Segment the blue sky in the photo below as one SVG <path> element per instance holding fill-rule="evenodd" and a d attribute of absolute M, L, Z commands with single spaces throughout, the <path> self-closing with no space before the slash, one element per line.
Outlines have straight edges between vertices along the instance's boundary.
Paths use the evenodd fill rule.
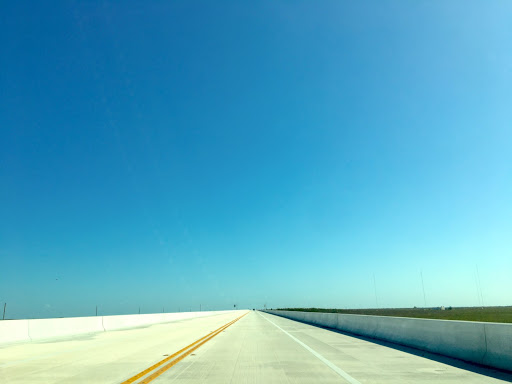
<path fill-rule="evenodd" d="M 512 4 L 507 1 L 484 2 L 370 1 L 196 2 L 192 1 L 114 2 L 4 3 L 0 25 L 0 302 L 8 302 L 8 318 L 89 315 L 98 304 L 100 314 L 170 311 L 210 308 L 303 306 L 362 308 L 424 306 L 421 278 L 423 274 L 427 305 L 512 305 L 512 97 Z"/>

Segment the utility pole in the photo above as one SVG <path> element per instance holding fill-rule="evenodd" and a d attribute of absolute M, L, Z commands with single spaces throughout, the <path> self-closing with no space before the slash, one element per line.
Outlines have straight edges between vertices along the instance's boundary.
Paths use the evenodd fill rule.
<path fill-rule="evenodd" d="M 375 293 L 376 305 L 378 309 L 379 307 L 377 293 L 376 285 L 375 274 L 373 274 L 373 278 L 374 286 Z"/>
<path fill-rule="evenodd" d="M 476 265 L 476 267 L 477 279 L 480 296 L 482 308 L 484 305 L 484 300 L 482 291 L 482 287 L 480 279 L 479 270 L 478 265 Z"/>
<path fill-rule="evenodd" d="M 96 304 L 96 317 L 98 314 L 98 308 Z"/>
<path fill-rule="evenodd" d="M 426 300 L 426 296 L 425 292 L 423 276 L 422 271 L 420 271 L 422 285 L 424 300 L 424 305 L 426 309 L 427 306 Z"/>
<path fill-rule="evenodd" d="M 140 316 L 140 305 L 139 307 L 139 312 L 138 312 Z"/>
<path fill-rule="evenodd" d="M 3 316 L 3 320 L 5 320 L 6 305 L 8 303 L 4 303 Z"/>

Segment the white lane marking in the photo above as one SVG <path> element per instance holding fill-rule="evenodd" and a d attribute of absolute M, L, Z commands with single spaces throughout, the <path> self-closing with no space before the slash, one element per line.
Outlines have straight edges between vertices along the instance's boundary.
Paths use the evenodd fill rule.
<path fill-rule="evenodd" d="M 260 313 L 260 315 L 295 341 L 302 346 L 334 371 L 339 375 L 352 384 L 361 384 L 360 382 L 341 369 L 325 358 L 317 352 L 305 344 L 283 329 L 276 324 L 265 316 Z"/>

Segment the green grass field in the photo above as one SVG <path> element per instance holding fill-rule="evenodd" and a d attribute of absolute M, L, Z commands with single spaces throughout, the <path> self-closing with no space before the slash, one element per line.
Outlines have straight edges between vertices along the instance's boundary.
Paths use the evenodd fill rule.
<path fill-rule="evenodd" d="M 397 308 L 375 309 L 335 309 L 313 308 L 287 308 L 283 310 L 316 312 L 336 313 L 351 314 L 385 316 L 422 318 L 452 320 L 475 321 L 485 322 L 512 323 L 512 306 L 503 306 L 501 307 L 454 307 L 450 309 L 442 310 L 438 308 Z"/>

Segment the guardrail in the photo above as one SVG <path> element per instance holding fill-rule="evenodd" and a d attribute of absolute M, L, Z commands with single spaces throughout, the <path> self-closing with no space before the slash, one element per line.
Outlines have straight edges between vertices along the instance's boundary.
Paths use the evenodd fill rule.
<path fill-rule="evenodd" d="M 357 335 L 386 341 L 478 364 L 503 370 L 512 371 L 512 324 L 462 321 L 427 319 L 343 314 L 331 313 L 265 310 L 265 312 L 298 321 L 330 328 Z"/>
<path fill-rule="evenodd" d="M 205 311 L 203 312 L 188 312 L 133 315 L 104 316 L 90 317 L 63 318 L 16 320 L 10 320 L 0 321 L 0 345 L 13 343 L 56 338 L 124 329 L 135 328 L 193 318 L 209 316 L 232 312 L 234 311 Z"/>

